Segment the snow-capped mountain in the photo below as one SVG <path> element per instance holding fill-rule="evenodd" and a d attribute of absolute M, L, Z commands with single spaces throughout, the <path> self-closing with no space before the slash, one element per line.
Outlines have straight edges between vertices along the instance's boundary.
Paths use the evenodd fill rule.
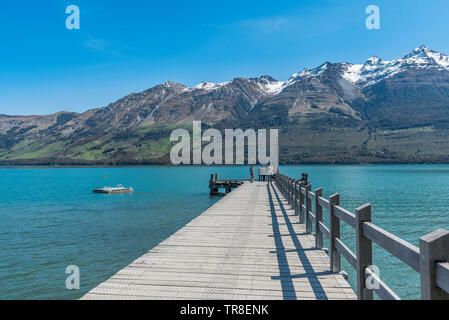
<path fill-rule="evenodd" d="M 376 56 L 372 56 L 363 64 L 339 63 L 334 64 L 341 66 L 341 76 L 350 82 L 362 88 L 376 83 L 401 72 L 413 68 L 435 68 L 441 70 L 449 70 L 449 56 L 432 50 L 423 45 L 416 48 L 411 52 L 402 58 L 389 61 L 385 61 Z M 333 64 L 331 63 L 327 62 L 313 69 L 305 69 L 299 73 L 295 73 L 287 80 L 283 82 L 278 82 L 278 88 L 284 88 L 292 84 L 305 78 L 320 76 Z"/>
<path fill-rule="evenodd" d="M 334 63 L 326 62 L 319 66 L 311 69 L 305 69 L 300 72 L 292 74 L 290 78 L 284 81 L 278 81 L 269 76 L 264 76 L 258 79 L 258 83 L 262 91 L 267 95 L 279 94 L 285 88 L 297 82 L 307 78 L 320 76 L 332 65 L 340 66 L 340 76 L 353 84 L 361 88 L 367 87 L 399 73 L 414 68 L 445 70 L 449 70 L 449 56 L 430 49 L 423 45 L 413 50 L 402 58 L 387 61 L 375 56 L 370 57 L 364 64 L 340 63 Z M 218 89 L 232 82 L 215 83 L 203 82 L 195 86 L 186 90 L 191 91 L 196 89 L 208 91 Z"/>
<path fill-rule="evenodd" d="M 403 71 L 409 70 L 411 68 L 419 68 L 426 69 L 433 68 L 441 70 L 449 70 L 449 56 L 436 52 L 422 45 L 421 47 L 415 49 L 410 53 L 402 58 L 389 61 L 385 61 L 375 56 L 368 59 L 363 65 L 357 64 L 347 64 L 347 69 L 342 76 L 349 81 L 361 87 L 372 85 L 389 77 L 391 77 Z"/>
<path fill-rule="evenodd" d="M 294 73 L 288 79 L 280 81 L 267 75 L 256 78 L 239 78 L 219 83 L 202 82 L 192 87 L 169 81 L 139 93 L 133 93 L 105 107 L 92 109 L 81 114 L 65 112 L 44 116 L 0 116 L 0 159 L 16 155 L 24 157 L 19 151 L 10 152 L 36 141 L 37 146 L 58 143 L 58 147 L 48 148 L 49 152 L 61 148 L 68 157 L 82 157 L 83 148 L 74 146 L 87 145 L 86 150 L 103 150 L 105 158 L 111 156 L 110 151 L 126 159 L 130 153 L 121 147 L 120 152 L 110 146 L 120 140 L 133 141 L 132 153 L 143 144 L 140 134 L 150 127 L 161 125 L 178 125 L 191 124 L 192 120 L 200 120 L 206 124 L 222 127 L 266 127 L 305 126 L 312 130 L 325 126 L 368 127 L 372 130 L 392 130 L 428 126 L 449 127 L 449 56 L 432 50 L 422 45 L 401 58 L 387 61 L 375 56 L 371 57 L 363 64 L 325 62 L 320 66 Z M 90 145 L 98 139 L 103 147 Z M 35 149 L 29 154 L 37 154 Z"/>

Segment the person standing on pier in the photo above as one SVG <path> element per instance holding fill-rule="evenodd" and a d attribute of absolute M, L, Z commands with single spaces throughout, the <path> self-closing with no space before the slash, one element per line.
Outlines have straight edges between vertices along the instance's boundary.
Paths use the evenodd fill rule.
<path fill-rule="evenodd" d="M 254 180 L 254 169 L 253 165 L 251 165 L 250 170 L 250 175 L 251 179 L 250 180 L 252 184 Z"/>

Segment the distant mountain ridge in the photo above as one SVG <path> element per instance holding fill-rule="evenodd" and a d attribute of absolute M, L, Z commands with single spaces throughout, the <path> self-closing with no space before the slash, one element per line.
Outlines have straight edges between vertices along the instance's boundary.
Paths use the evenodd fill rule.
<path fill-rule="evenodd" d="M 169 81 L 139 93 L 133 93 L 105 107 L 88 110 L 84 113 L 64 112 L 42 116 L 12 116 L 0 115 L 0 162 L 9 163 L 167 163 L 170 145 L 169 134 L 174 127 L 191 125 L 192 120 L 200 120 L 207 125 L 220 128 L 247 127 L 269 128 L 276 127 L 281 128 L 281 162 L 336 163 L 419 162 L 447 162 L 449 157 L 444 151 L 449 124 L 449 56 L 420 45 L 402 58 L 386 61 L 374 56 L 362 64 L 326 62 L 315 68 L 295 73 L 286 81 L 279 81 L 267 75 L 256 78 L 238 78 L 222 83 L 203 82 L 191 88 Z"/>

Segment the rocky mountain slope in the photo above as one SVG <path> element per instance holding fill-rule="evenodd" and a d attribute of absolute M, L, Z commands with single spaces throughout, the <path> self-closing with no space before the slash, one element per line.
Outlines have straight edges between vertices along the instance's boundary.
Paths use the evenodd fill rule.
<path fill-rule="evenodd" d="M 0 115 L 0 162 L 5 163 L 74 163 L 167 163 L 170 147 L 169 136 L 172 129 L 181 126 L 189 128 L 193 120 L 200 120 L 206 125 L 221 128 L 280 128 L 281 163 L 335 163 L 422 162 L 449 162 L 449 77 L 449 56 L 421 46 L 400 59 L 384 61 L 377 57 L 371 57 L 364 64 L 338 63 L 327 62 L 316 68 L 295 73 L 285 81 L 278 81 L 269 76 L 248 79 L 238 78 L 222 83 L 202 83 L 190 88 L 178 83 L 167 82 L 137 94 L 131 94 L 106 107 L 89 110 L 81 114 L 66 112 L 43 116 L 12 116 Z"/>

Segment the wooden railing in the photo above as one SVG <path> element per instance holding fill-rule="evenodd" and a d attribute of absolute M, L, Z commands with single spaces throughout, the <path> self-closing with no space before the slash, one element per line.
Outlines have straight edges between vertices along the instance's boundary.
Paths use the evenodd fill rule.
<path fill-rule="evenodd" d="M 399 296 L 382 281 L 376 273 L 372 271 L 373 259 L 372 244 L 373 242 L 415 270 L 420 273 L 421 291 L 421 298 L 425 300 L 442 299 L 449 299 L 449 230 L 439 229 L 420 238 L 420 244 L 419 248 L 379 227 L 371 222 L 371 204 L 366 204 L 356 209 L 354 214 L 340 206 L 339 194 L 334 194 L 327 199 L 322 196 L 323 192 L 322 187 L 313 191 L 307 175 L 303 174 L 300 180 L 277 173 L 274 180 L 282 193 L 293 207 L 300 223 L 305 223 L 307 233 L 315 232 L 315 246 L 319 249 L 323 249 L 323 234 L 329 241 L 330 271 L 337 273 L 341 271 L 340 257 L 343 256 L 356 271 L 357 275 L 357 295 L 359 300 L 372 300 L 374 291 L 381 299 L 400 300 Z M 356 230 L 356 253 L 352 252 L 343 242 L 340 237 L 340 224 L 341 220 Z M 329 228 L 323 221 L 323 208 L 329 212 Z M 316 204 L 313 212 L 312 203 Z M 367 288 L 367 282 L 372 284 Z"/>

